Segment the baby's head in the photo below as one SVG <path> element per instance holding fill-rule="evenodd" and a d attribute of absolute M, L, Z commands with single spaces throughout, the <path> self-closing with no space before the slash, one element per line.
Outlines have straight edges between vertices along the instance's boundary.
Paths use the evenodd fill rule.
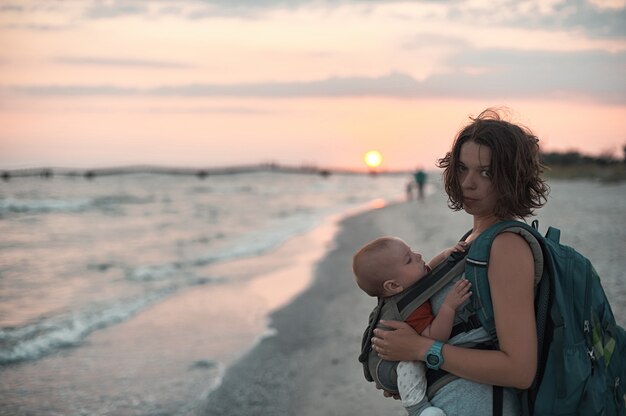
<path fill-rule="evenodd" d="M 398 238 L 392 237 L 380 237 L 363 246 L 353 257 L 353 270 L 357 285 L 370 296 L 387 297 L 401 292 L 416 282 L 427 273 L 426 267 L 421 255 L 412 251 L 405 242 Z"/>

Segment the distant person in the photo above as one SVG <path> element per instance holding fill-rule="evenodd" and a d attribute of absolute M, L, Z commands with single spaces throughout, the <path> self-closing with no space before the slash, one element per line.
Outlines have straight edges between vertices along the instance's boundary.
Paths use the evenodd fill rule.
<path fill-rule="evenodd" d="M 411 201 L 413 198 L 413 194 L 414 182 L 413 180 L 409 180 L 406 185 L 405 191 L 406 193 L 406 197 L 407 201 Z"/>
<path fill-rule="evenodd" d="M 414 174 L 414 178 L 417 189 L 417 196 L 418 200 L 422 200 L 424 197 L 424 186 L 426 182 L 427 178 L 427 174 L 421 169 L 418 169 Z"/>
<path fill-rule="evenodd" d="M 393 237 L 381 237 L 365 245 L 353 257 L 353 269 L 357 284 L 367 295 L 385 298 L 399 294 L 424 277 L 430 270 L 443 261 L 453 252 L 465 250 L 466 244 L 462 242 L 439 253 L 426 264 L 423 260 L 421 254 L 413 252 L 403 240 Z M 460 279 L 448 293 L 436 317 L 432 313 L 430 301 L 426 301 L 409 316 L 406 321 L 417 332 L 427 337 L 444 342 L 448 340 L 452 329 L 456 309 L 470 297 L 469 282 L 465 279 Z M 419 361 L 401 361 L 397 368 L 398 379 L 397 383 L 403 405 L 411 416 L 445 416 L 444 411 L 431 405 L 426 396 L 427 385 L 424 364 Z"/>

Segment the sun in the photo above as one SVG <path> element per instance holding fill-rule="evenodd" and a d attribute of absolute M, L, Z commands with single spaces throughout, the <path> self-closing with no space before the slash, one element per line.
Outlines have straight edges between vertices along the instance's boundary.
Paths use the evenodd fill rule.
<path fill-rule="evenodd" d="M 382 161 L 382 156 L 379 151 L 374 150 L 370 150 L 365 154 L 364 159 L 364 160 L 366 164 L 369 168 L 376 168 L 381 165 Z"/>

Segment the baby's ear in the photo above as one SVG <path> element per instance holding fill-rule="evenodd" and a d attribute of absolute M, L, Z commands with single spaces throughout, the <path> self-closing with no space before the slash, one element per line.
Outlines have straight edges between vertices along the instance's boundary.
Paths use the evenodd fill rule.
<path fill-rule="evenodd" d="M 396 282 L 395 280 L 391 279 L 384 281 L 383 286 L 383 288 L 387 294 L 392 295 L 394 295 L 403 291 L 403 287 Z"/>

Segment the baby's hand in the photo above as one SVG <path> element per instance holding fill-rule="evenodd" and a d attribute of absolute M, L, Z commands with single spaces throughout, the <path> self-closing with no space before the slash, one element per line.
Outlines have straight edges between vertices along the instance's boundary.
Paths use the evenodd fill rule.
<path fill-rule="evenodd" d="M 460 279 L 448 293 L 444 301 L 444 304 L 454 310 L 455 310 L 467 300 L 471 296 L 472 292 L 470 291 L 471 283 L 466 279 Z"/>
<path fill-rule="evenodd" d="M 453 252 L 462 252 L 466 251 L 467 245 L 468 244 L 464 241 L 460 241 L 450 250 Z"/>
<path fill-rule="evenodd" d="M 457 252 L 462 252 L 466 251 L 467 245 L 467 243 L 463 241 L 460 241 L 452 247 L 448 248 L 443 251 L 443 253 L 445 257 L 449 257 L 452 253 Z"/>

